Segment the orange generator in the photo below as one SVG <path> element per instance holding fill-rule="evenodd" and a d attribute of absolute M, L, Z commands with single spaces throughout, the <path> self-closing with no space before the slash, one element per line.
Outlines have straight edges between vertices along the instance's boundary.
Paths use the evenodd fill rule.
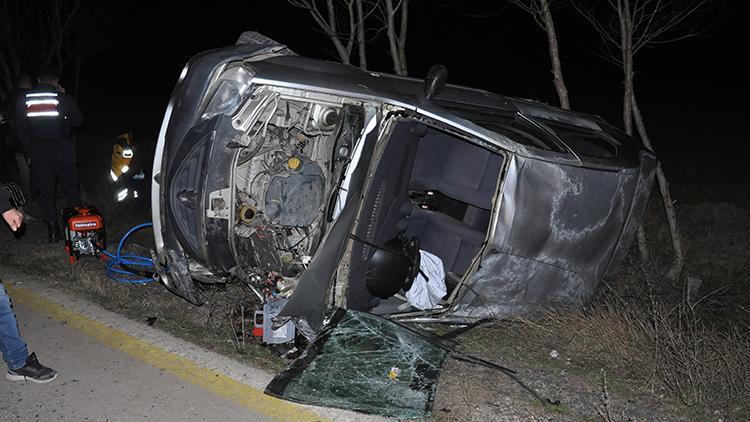
<path fill-rule="evenodd" d="M 85 207 L 84 206 L 67 208 L 63 210 L 63 217 L 65 236 L 65 248 L 69 255 L 69 263 L 73 263 L 82 256 L 105 257 L 99 252 L 106 249 L 106 238 L 103 218 L 93 206 Z"/>

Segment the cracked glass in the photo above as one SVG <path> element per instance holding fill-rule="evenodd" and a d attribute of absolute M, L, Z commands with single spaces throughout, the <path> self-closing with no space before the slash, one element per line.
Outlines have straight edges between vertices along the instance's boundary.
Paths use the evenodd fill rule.
<path fill-rule="evenodd" d="M 402 419 L 424 418 L 430 413 L 440 371 L 450 351 L 437 337 L 422 333 L 379 316 L 350 310 L 339 309 L 333 316 L 329 324 L 298 359 L 292 363 L 288 369 L 276 376 L 266 389 L 267 394 L 283 399 L 300 403 L 344 409 Z"/>

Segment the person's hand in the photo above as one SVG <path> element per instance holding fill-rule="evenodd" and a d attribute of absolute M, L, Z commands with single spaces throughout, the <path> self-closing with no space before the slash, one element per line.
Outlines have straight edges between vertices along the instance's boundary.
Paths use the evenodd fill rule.
<path fill-rule="evenodd" d="M 60 93 L 66 93 L 66 91 L 62 85 L 58 83 L 57 88 Z"/>
<path fill-rule="evenodd" d="M 12 208 L 2 214 L 4 220 L 10 227 L 13 232 L 17 231 L 20 227 L 23 221 L 23 214 L 15 208 Z"/>

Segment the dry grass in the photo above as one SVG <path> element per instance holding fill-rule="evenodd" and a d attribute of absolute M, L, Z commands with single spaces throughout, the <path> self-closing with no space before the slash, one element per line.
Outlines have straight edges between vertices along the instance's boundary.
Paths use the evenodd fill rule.
<path fill-rule="evenodd" d="M 746 380 L 750 375 L 750 344 L 747 337 L 735 329 L 728 331 L 719 331 L 708 326 L 696 315 L 696 311 L 688 305 L 672 307 L 656 304 L 650 308 L 617 304 L 600 304 L 591 306 L 583 311 L 567 310 L 548 314 L 540 324 L 568 340 L 566 350 L 568 354 L 584 356 L 609 368 L 612 372 L 641 382 L 654 388 L 663 387 L 678 397 L 687 405 L 703 405 L 733 410 L 736 406 L 746 406 L 750 393 Z"/>
<path fill-rule="evenodd" d="M 544 313 L 540 318 L 520 320 L 528 327 L 562 339 L 566 355 L 577 356 L 584 362 L 605 368 L 614 375 L 635 381 L 652 391 L 666 391 L 686 405 L 722 410 L 730 414 L 748 414 L 750 367 L 750 337 L 747 330 L 722 319 L 719 324 L 713 318 L 717 300 L 708 295 L 689 302 L 684 295 L 681 300 L 674 301 L 674 296 L 658 296 L 651 287 L 656 275 L 642 267 L 635 274 L 642 284 L 641 297 L 627 296 L 608 288 L 596 301 L 584 308 L 557 309 Z"/>

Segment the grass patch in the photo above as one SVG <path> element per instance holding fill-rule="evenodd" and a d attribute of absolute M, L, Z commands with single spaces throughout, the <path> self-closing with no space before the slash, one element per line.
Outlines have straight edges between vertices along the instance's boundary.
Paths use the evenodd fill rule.
<path fill-rule="evenodd" d="M 606 289 L 588 306 L 581 308 L 555 308 L 534 317 L 517 318 L 511 323 L 492 323 L 463 342 L 468 349 L 483 354 L 499 349 L 497 341 L 514 341 L 523 337 L 529 339 L 522 342 L 527 362 L 538 362 L 538 367 L 569 367 L 591 373 L 594 368 L 603 368 L 613 379 L 606 383 L 609 392 L 627 393 L 628 385 L 636 385 L 635 393 L 660 394 L 677 399 L 683 405 L 689 408 L 710 413 L 719 408 L 724 414 L 745 418 L 750 416 L 750 389 L 747 381 L 750 377 L 750 338 L 746 330 L 726 320 L 716 323 L 713 312 L 716 305 L 705 296 L 693 301 L 682 300 L 674 302 L 674 296 L 657 296 L 651 287 L 657 275 L 641 267 L 635 274 L 643 287 L 641 297 L 627 296 L 612 289 Z M 545 356 L 552 349 L 559 350 L 565 360 L 550 359 Z"/>

